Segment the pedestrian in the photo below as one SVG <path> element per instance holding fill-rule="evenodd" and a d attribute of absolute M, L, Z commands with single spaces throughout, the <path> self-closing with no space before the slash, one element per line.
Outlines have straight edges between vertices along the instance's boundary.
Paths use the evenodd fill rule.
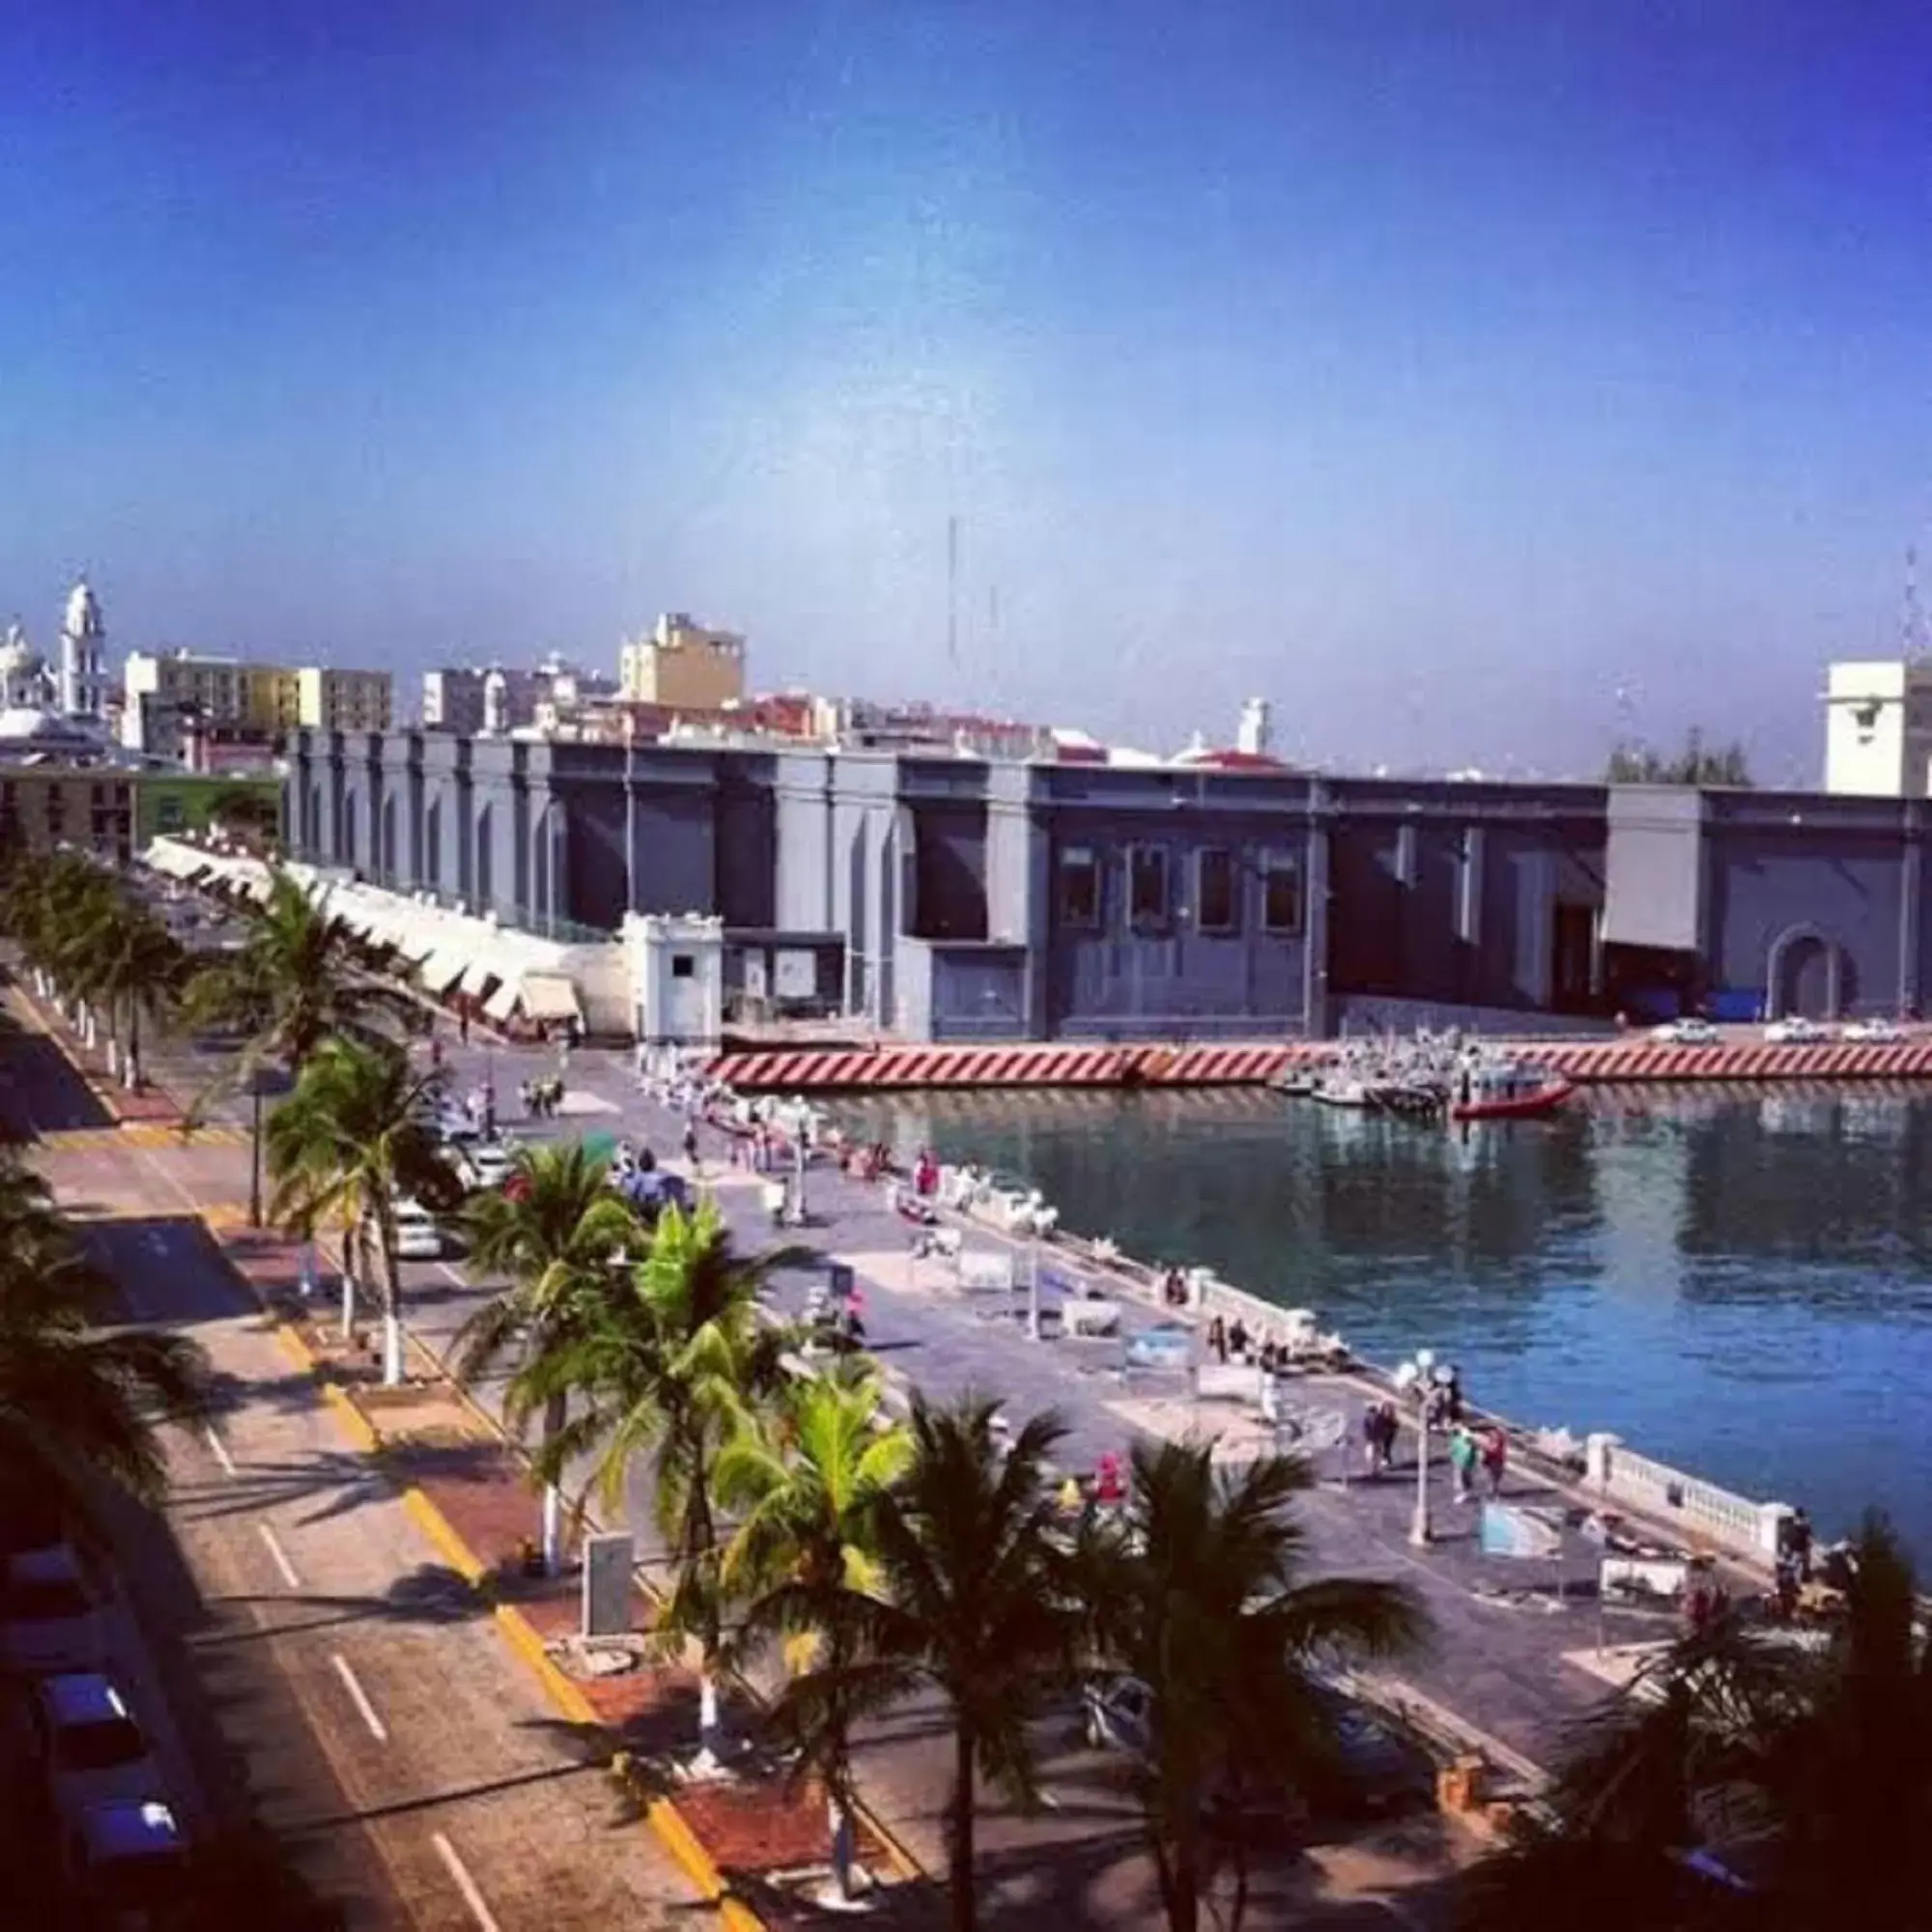
<path fill-rule="evenodd" d="M 1506 1435 L 1500 1426 L 1492 1425 L 1485 1434 L 1481 1448 L 1481 1464 L 1488 1479 L 1491 1497 L 1500 1496 L 1507 1462 L 1508 1448 Z"/>
<path fill-rule="evenodd" d="M 519 1083 L 518 1094 L 523 1116 L 526 1121 L 535 1117 L 536 1110 L 533 1084 L 526 1079 Z"/>
<path fill-rule="evenodd" d="M 685 1157 L 695 1176 L 700 1171 L 697 1128 L 695 1121 L 688 1120 L 685 1126 L 682 1143 Z"/>
<path fill-rule="evenodd" d="M 1813 1529 L 1804 1507 L 1798 1507 L 1786 1520 L 1785 1527 L 1787 1546 L 1796 1566 L 1800 1582 L 1809 1582 L 1812 1564 Z"/>
<path fill-rule="evenodd" d="M 470 1019 L 467 1006 L 459 1010 L 458 1019 L 458 1031 L 460 1044 L 467 1048 L 469 1041 Z"/>
<path fill-rule="evenodd" d="M 1366 1474 L 1373 1478 L 1378 1474 L 1381 1466 L 1380 1403 L 1372 1403 L 1363 1410 L 1361 1425 Z"/>
<path fill-rule="evenodd" d="M 1386 1473 L 1393 1469 L 1394 1449 L 1399 1432 L 1399 1421 L 1394 1404 L 1386 1400 L 1377 1402 L 1373 1412 L 1377 1473 Z"/>
<path fill-rule="evenodd" d="M 1229 1339 L 1222 1318 L 1216 1314 L 1210 1321 L 1208 1333 L 1208 1346 L 1214 1350 L 1219 1362 L 1225 1366 L 1228 1359 Z"/>
<path fill-rule="evenodd" d="M 497 1133 L 497 1098 L 494 1084 L 487 1081 L 481 1090 L 482 1109 L 482 1129 L 485 1141 L 495 1141 Z"/>
<path fill-rule="evenodd" d="M 1228 1332 L 1228 1349 L 1237 1359 L 1245 1361 L 1249 1350 L 1250 1335 L 1241 1318 L 1237 1315 Z"/>
<path fill-rule="evenodd" d="M 1454 1479 L 1454 1498 L 1459 1504 L 1471 1501 L 1478 1454 L 1476 1440 L 1470 1431 L 1459 1422 L 1452 1429 L 1448 1449 L 1448 1456 Z"/>

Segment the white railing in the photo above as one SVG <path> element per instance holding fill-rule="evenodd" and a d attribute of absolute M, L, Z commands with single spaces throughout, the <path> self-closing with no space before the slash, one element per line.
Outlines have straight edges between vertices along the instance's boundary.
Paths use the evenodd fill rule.
<path fill-rule="evenodd" d="M 1586 1440 L 1586 1483 L 1592 1491 L 1662 1521 L 1680 1526 L 1687 1534 L 1733 1553 L 1768 1560 L 1776 1554 L 1778 1521 L 1790 1513 L 1782 1503 L 1753 1501 L 1632 1450 L 1613 1435 L 1593 1434 Z"/>

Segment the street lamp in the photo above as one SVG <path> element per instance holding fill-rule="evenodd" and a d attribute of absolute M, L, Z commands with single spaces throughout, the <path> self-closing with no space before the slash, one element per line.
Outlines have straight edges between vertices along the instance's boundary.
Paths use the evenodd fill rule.
<path fill-rule="evenodd" d="M 1408 1541 L 1413 1547 L 1426 1548 L 1433 1542 L 1428 1485 L 1430 1451 L 1429 1443 L 1434 1379 L 1435 1355 L 1432 1350 L 1418 1349 L 1406 1367 L 1413 1371 L 1411 1385 L 1419 1393 L 1420 1408 L 1417 1423 L 1417 1477 L 1416 1495 Z"/>

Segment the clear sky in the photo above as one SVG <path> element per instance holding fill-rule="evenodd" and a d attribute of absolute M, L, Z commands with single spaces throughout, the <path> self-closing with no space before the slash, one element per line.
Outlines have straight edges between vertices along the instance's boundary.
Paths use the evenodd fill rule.
<path fill-rule="evenodd" d="M 1694 719 L 1746 736 L 1768 779 L 1816 777 L 1822 661 L 1897 647 L 1905 548 L 1932 522 L 1932 26 L 1920 6 L 1774 0 L 553 0 L 0 1 L 0 601 L 46 643 L 71 572 L 93 574 L 118 645 L 171 643 L 398 668 L 559 649 L 611 664 L 620 634 L 674 608 L 750 632 L 756 683 L 965 699 L 1172 745 L 1197 725 L 1224 739 L 1243 695 L 1273 697 L 1285 751 L 1333 762 L 1590 771 L 1621 729 L 1668 740 Z M 961 523 L 958 664 L 946 651 L 948 518 Z"/>

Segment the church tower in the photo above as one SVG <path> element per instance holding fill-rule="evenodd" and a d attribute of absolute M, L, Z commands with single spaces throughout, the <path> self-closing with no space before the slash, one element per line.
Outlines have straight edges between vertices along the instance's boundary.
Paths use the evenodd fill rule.
<path fill-rule="evenodd" d="M 62 711 L 71 717 L 101 718 L 105 704 L 105 675 L 103 666 L 105 632 L 99 602 L 85 581 L 76 583 L 69 598 L 60 644 L 59 704 Z"/>

